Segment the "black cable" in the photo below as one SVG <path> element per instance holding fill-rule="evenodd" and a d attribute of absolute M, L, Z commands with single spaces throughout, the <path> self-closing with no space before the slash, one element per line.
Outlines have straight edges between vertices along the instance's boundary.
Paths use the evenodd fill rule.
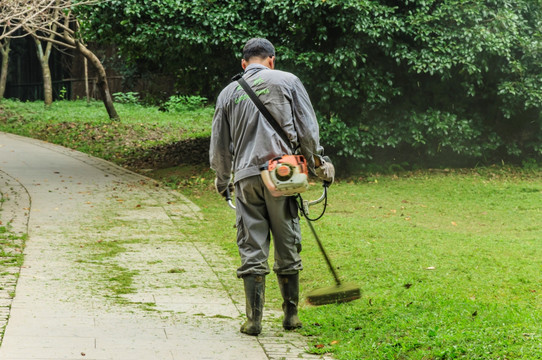
<path fill-rule="evenodd" d="M 298 193 L 297 197 L 299 200 L 297 203 L 298 207 L 302 213 L 303 215 L 307 220 L 312 222 L 317 221 L 322 218 L 325 213 L 327 206 L 327 186 L 324 186 L 324 206 L 322 212 L 318 217 L 314 218 L 309 218 L 308 214 L 306 214 L 305 209 L 303 205 L 303 200 L 302 196 Z"/>

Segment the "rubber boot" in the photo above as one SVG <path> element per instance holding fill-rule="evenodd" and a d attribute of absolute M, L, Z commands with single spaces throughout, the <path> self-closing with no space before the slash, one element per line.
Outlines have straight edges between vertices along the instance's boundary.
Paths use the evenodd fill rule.
<path fill-rule="evenodd" d="M 299 274 L 297 273 L 292 275 L 277 275 L 279 285 L 282 296 L 284 300 L 282 306 L 284 312 L 283 329 L 290 330 L 301 328 L 302 324 L 298 317 L 299 286 Z"/>
<path fill-rule="evenodd" d="M 243 333 L 256 336 L 261 332 L 262 328 L 261 324 L 265 299 L 265 275 L 248 275 L 243 277 L 246 300 L 246 310 L 247 320 L 241 327 L 240 331 Z"/>

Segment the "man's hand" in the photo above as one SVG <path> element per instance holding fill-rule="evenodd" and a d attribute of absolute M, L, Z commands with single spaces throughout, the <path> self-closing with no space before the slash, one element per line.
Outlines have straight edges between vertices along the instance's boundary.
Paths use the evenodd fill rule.
<path fill-rule="evenodd" d="M 316 174 L 318 177 L 320 179 L 331 184 L 334 180 L 335 174 L 335 170 L 333 165 L 331 162 L 322 160 L 320 166 L 315 169 Z"/>
<path fill-rule="evenodd" d="M 234 192 L 234 184 L 230 182 L 226 187 L 218 186 L 218 178 L 215 178 L 215 183 L 214 181 L 215 187 L 215 189 L 221 196 L 226 197 L 227 193 L 226 190 L 230 190 L 229 191 L 230 194 Z"/>

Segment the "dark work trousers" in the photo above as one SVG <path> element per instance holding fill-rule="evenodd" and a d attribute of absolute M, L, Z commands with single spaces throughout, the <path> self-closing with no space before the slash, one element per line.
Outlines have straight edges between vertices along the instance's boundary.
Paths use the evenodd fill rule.
<path fill-rule="evenodd" d="M 294 274 L 303 268 L 300 255 L 301 249 L 301 235 L 295 200 L 291 197 L 273 197 L 264 184 L 260 176 L 253 176 L 239 181 L 235 184 L 236 198 L 237 230 L 237 242 L 242 265 L 237 269 L 237 276 L 242 277 L 249 274 L 257 274 L 261 275 L 270 273 L 268 262 L 271 234 L 274 242 L 274 262 L 273 272 L 282 275 Z"/>

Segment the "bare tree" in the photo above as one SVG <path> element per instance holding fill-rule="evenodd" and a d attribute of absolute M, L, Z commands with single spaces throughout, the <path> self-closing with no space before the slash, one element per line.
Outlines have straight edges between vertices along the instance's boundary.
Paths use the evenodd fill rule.
<path fill-rule="evenodd" d="M 34 33 L 31 33 L 35 43 L 37 56 L 40 63 L 41 68 L 42 72 L 44 93 L 44 102 L 46 106 L 52 105 L 53 100 L 53 96 L 52 79 L 49 61 L 53 46 L 53 43 L 50 41 L 46 41 L 42 42 Z M 55 35 L 52 33 L 48 35 L 48 39 L 53 39 Z"/>
<path fill-rule="evenodd" d="M 71 0 L 55 0 L 55 4 L 35 18 L 35 21 L 29 21 L 24 25 L 25 30 L 38 40 L 49 42 L 56 45 L 76 50 L 82 54 L 93 65 L 97 72 L 98 78 L 97 84 L 99 88 L 101 96 L 109 116 L 112 119 L 120 119 L 114 106 L 112 97 L 109 88 L 105 69 L 99 59 L 85 44 L 80 32 L 80 27 L 77 19 L 72 10 L 73 5 Z M 75 5 L 81 5 L 80 1 Z M 62 8 L 62 12 L 57 10 Z"/>
<path fill-rule="evenodd" d="M 7 76 L 9 65 L 10 42 L 12 38 L 23 37 L 28 35 L 19 30 L 24 27 L 26 23 L 33 21 L 37 22 L 44 19 L 43 14 L 47 8 L 54 5 L 56 0 L 30 0 L 25 1 L 9 0 L 0 0 L 0 54 L 2 58 L 2 62 L 0 70 L 0 99 L 3 98 L 6 88 Z"/>
<path fill-rule="evenodd" d="M 33 31 L 32 22 L 27 23 L 22 27 L 34 40 L 36 47 L 36 53 L 41 66 L 43 82 L 44 98 L 44 102 L 46 106 L 50 106 L 53 101 L 53 92 L 51 70 L 50 71 L 49 61 L 53 47 L 53 41 L 56 35 L 57 26 L 54 21 L 49 23 L 43 21 L 38 29 L 44 33 L 43 37 L 47 40 L 43 40 L 37 36 L 37 32 Z M 41 14 L 42 15 L 34 19 L 40 20 L 42 16 L 53 15 L 49 18 L 54 19 L 59 17 L 59 12 L 63 10 L 57 8 L 52 8 L 52 9 Z M 51 31 L 44 32 L 45 28 L 46 29 Z"/>
<path fill-rule="evenodd" d="M 57 46 L 74 49 L 82 54 L 96 69 L 98 76 L 98 85 L 103 102 L 110 118 L 118 120 L 119 118 L 114 106 L 107 80 L 105 68 L 99 59 L 86 45 L 81 35 L 79 23 L 72 10 L 74 6 L 79 6 L 85 4 L 92 4 L 100 2 L 99 0 L 82 0 L 75 3 L 70 0 L 30 0 L 24 1 L 0 0 L 0 11 L 7 9 L 6 16 L 0 14 L 0 27 L 2 27 L 2 19 L 6 19 L 4 25 L 15 23 L 38 41 L 44 41 Z M 0 38 L 14 33 L 11 29 L 0 34 Z M 27 11 L 29 6 L 33 8 L 34 12 Z M 21 7 L 20 3 L 25 3 L 26 7 Z"/>

